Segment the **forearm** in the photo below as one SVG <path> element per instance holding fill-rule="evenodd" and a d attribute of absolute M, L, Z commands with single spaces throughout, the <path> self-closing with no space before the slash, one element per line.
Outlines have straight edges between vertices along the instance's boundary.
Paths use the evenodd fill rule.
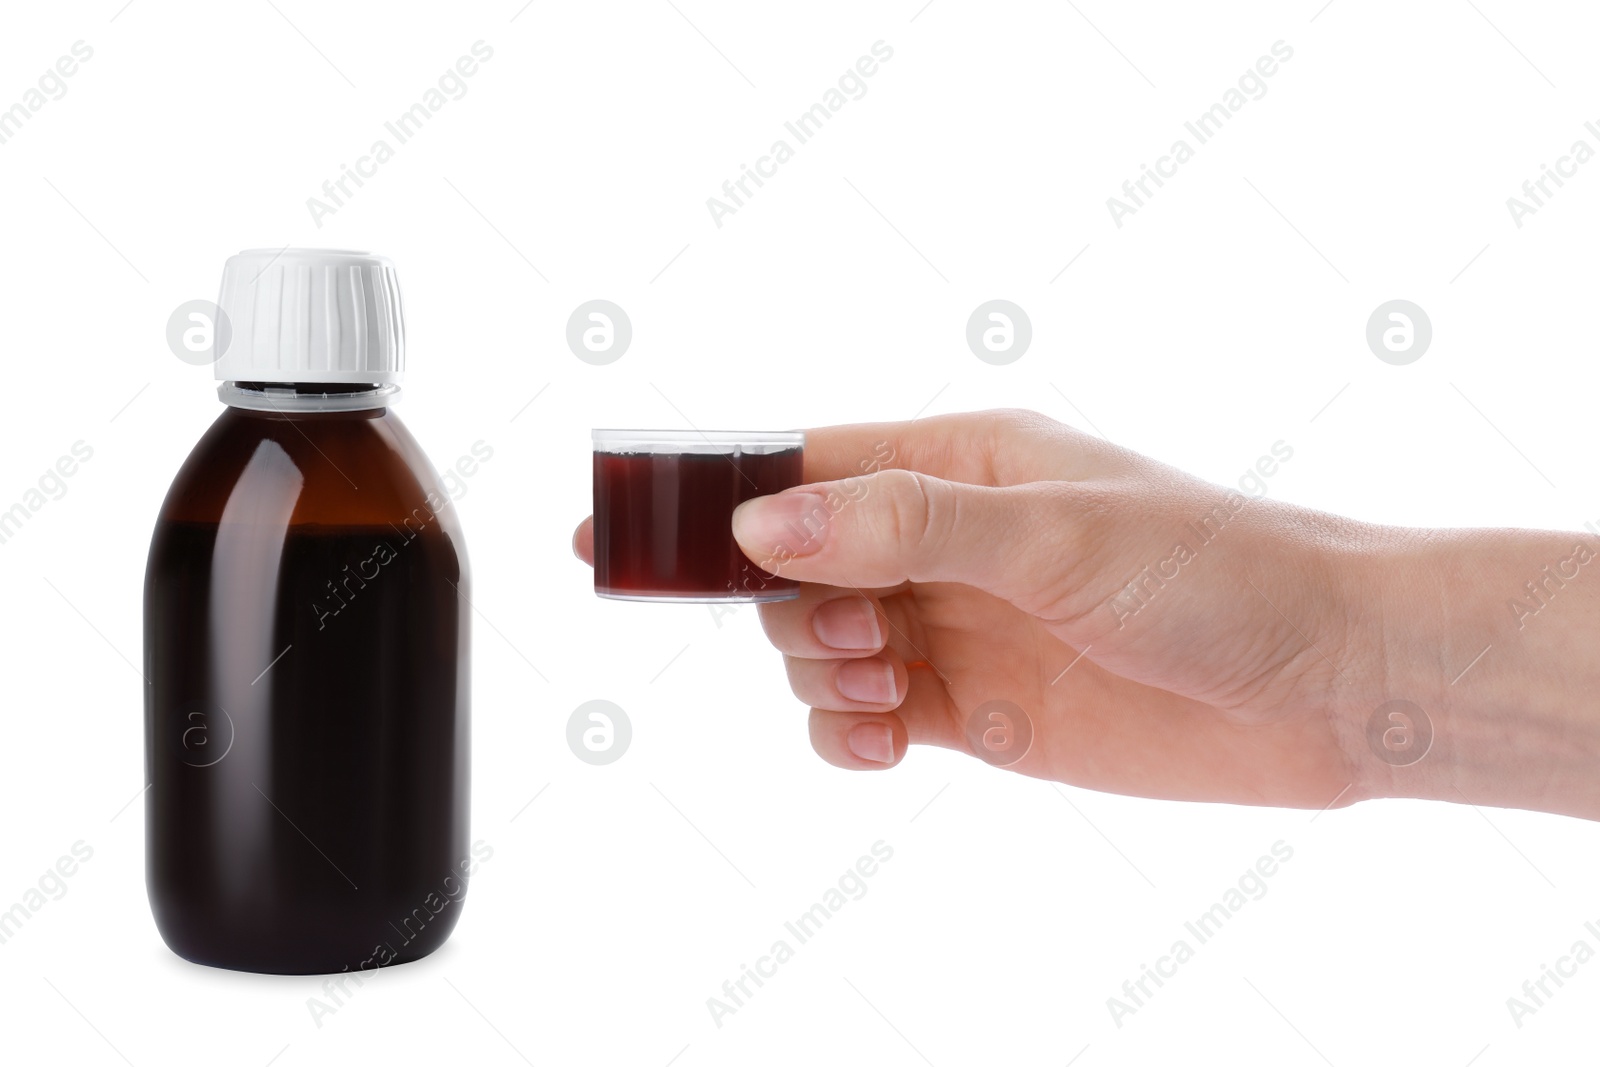
<path fill-rule="evenodd" d="M 1518 530 L 1409 531 L 1383 530 L 1366 571 L 1371 605 L 1356 608 L 1373 638 L 1364 643 L 1374 662 L 1353 667 L 1361 695 L 1344 709 L 1348 748 L 1364 795 L 1417 797 L 1492 806 L 1525 808 L 1600 820 L 1600 540 L 1587 534 Z M 1407 707 L 1398 704 L 1379 714 L 1386 701 L 1408 700 L 1424 713 L 1411 727 L 1419 737 L 1431 727 L 1431 746 L 1405 749 Z"/>

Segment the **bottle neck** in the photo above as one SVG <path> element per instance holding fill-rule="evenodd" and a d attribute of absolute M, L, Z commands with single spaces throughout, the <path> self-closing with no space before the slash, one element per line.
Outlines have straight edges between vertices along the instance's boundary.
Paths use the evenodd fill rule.
<path fill-rule="evenodd" d="M 219 399 L 229 406 L 253 410 L 284 413 L 295 412 L 331 412 L 368 410 L 387 407 L 396 399 L 400 391 L 399 384 L 341 383 L 306 383 L 223 381 L 218 388 Z"/>

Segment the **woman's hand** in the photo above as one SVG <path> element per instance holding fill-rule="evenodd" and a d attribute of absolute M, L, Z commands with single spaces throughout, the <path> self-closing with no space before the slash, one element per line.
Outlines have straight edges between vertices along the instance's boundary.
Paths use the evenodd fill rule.
<path fill-rule="evenodd" d="M 760 606 L 764 628 L 785 657 L 791 688 L 811 708 L 811 743 L 826 761 L 854 770 L 892 767 L 917 743 L 960 749 L 1032 776 L 1147 797 L 1320 808 L 1381 795 L 1431 796 L 1600 816 L 1600 787 L 1588 784 L 1600 746 L 1586 714 L 1570 720 L 1560 687 L 1541 702 L 1527 686 L 1546 650 L 1502 633 L 1518 619 L 1501 601 L 1521 591 L 1521 572 L 1569 554 L 1580 535 L 1498 531 L 1432 532 L 1371 526 L 1222 488 L 1027 412 L 989 412 L 807 431 L 806 486 L 743 504 L 734 517 L 734 534 L 751 560 L 803 583 L 799 599 Z M 1599 577 L 1568 594 L 1568 615 L 1594 619 Z M 1520 779 L 1499 767 L 1517 748 L 1505 739 L 1519 721 L 1530 731 Z M 1595 679 L 1593 644 L 1583 653 L 1582 685 Z M 587 521 L 574 541 L 581 557 L 593 554 Z M 1453 685 L 1451 680 L 1486 643 L 1492 649 Z"/>

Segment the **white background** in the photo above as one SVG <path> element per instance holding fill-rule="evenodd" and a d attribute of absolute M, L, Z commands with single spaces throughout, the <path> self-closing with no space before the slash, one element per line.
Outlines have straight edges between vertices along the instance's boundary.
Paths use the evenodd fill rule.
<path fill-rule="evenodd" d="M 1219 1063 L 1484 1065 L 1591 1061 L 1600 963 L 1590 964 L 1519 1030 L 1505 1001 L 1600 921 L 1600 827 L 1544 815 L 1403 801 L 1313 812 L 1159 803 L 1053 787 L 944 750 L 918 750 L 889 774 L 849 774 L 821 763 L 752 608 L 716 623 L 707 609 L 601 602 L 567 542 L 588 507 L 590 426 L 785 427 L 1025 405 L 1229 485 L 1278 439 L 1294 447 L 1271 495 L 1381 522 L 1575 527 L 1600 517 L 1593 475 L 1597 161 L 1517 228 L 1505 201 L 1600 118 L 1592 8 L 1488 1 L 1177 4 L 904 2 L 759 5 L 710 0 L 417 4 L 97 2 L 6 6 L 0 31 L 0 108 L 12 105 L 79 39 L 95 54 L 0 151 L 4 383 L 0 508 L 16 503 L 80 439 L 94 455 L 0 552 L 7 703 L 0 752 L 0 910 L 17 902 L 80 839 L 94 854 L 0 951 L 0 1061 L 146 1065 L 389 1062 L 1047 1064 Z M 184 964 L 159 942 L 144 894 L 140 597 L 147 538 L 171 475 L 219 409 L 209 375 L 167 351 L 164 323 L 180 302 L 213 296 L 227 254 L 286 244 L 378 249 L 396 260 L 407 300 L 410 371 L 399 412 L 442 468 L 482 441 L 494 449 L 459 501 L 476 585 L 473 835 L 490 846 L 452 941 L 426 961 L 384 972 L 317 1024 L 306 1006 L 321 980 L 236 974 Z M 1295 852 L 1253 902 L 1120 1029 L 1105 1004 L 1280 839 Z M 894 859 L 738 1013 L 715 1026 L 705 1003 L 881 839 Z M 1294 57 L 1145 207 L 1117 228 L 1105 204 L 1280 39 Z M 830 123 L 719 229 L 704 204 L 881 39 L 895 54 Z M 481 39 L 495 55 L 347 204 L 316 227 L 305 205 Z M 611 366 L 581 363 L 564 344 L 566 317 L 590 298 L 615 300 L 632 316 L 634 344 Z M 1371 310 L 1394 297 L 1417 301 L 1433 320 L 1433 346 L 1409 367 L 1380 363 L 1363 340 Z M 596 697 L 626 708 L 635 739 L 618 763 L 591 768 L 566 748 L 567 715 Z M 1033 346 L 1008 367 L 978 361 L 963 340 L 968 314 L 997 296 L 1028 310 Z"/>

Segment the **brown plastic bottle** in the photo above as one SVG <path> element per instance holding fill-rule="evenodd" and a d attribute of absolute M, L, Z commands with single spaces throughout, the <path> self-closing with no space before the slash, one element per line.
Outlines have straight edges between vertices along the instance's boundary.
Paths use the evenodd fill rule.
<path fill-rule="evenodd" d="M 332 357 L 355 381 L 276 382 L 235 379 L 273 361 L 282 376 L 340 373 L 340 369 L 308 370 L 291 343 L 263 336 L 262 311 L 294 320 L 293 293 L 310 298 L 332 273 L 335 289 L 358 272 L 387 271 L 397 330 L 398 296 L 387 261 L 318 267 L 318 259 L 355 253 L 292 253 L 276 275 L 230 297 L 229 279 L 256 273 L 260 253 L 230 259 L 221 306 L 253 332 L 242 352 L 230 351 L 217 366 L 226 407 L 180 470 L 159 515 L 150 551 L 145 589 L 147 885 L 157 928 L 171 950 L 193 962 L 248 971 L 309 974 L 364 969 L 419 959 L 444 943 L 460 915 L 468 871 L 469 649 L 467 562 L 456 515 L 420 447 L 389 408 L 399 371 L 399 337 L 361 339 L 356 352 Z M 313 306 L 302 319 L 329 318 Z"/>

